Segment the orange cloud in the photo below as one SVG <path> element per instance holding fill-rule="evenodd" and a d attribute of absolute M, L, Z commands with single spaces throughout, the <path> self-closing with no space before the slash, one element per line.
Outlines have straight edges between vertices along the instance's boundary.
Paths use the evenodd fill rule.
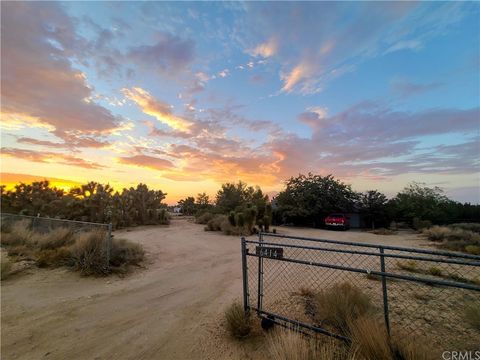
<path fill-rule="evenodd" d="M 149 168 L 155 170 L 164 170 L 169 169 L 174 167 L 173 163 L 168 160 L 156 157 L 140 154 L 128 157 L 118 157 L 118 161 L 123 164 L 132 165 L 140 167 Z"/>
<path fill-rule="evenodd" d="M 167 125 L 176 130 L 187 131 L 193 124 L 192 122 L 183 118 L 177 116 L 172 113 L 171 106 L 156 99 L 147 91 L 139 87 L 134 87 L 130 89 L 126 88 L 122 89 L 123 94 L 138 105 L 144 113 L 153 116 L 159 121 Z"/>
<path fill-rule="evenodd" d="M 282 89 L 282 91 L 287 92 L 291 92 L 295 87 L 298 83 L 305 79 L 309 76 L 311 72 L 309 66 L 305 63 L 301 63 L 292 69 L 290 73 L 282 75 L 281 78 L 284 82 Z"/>
<path fill-rule="evenodd" d="M 260 44 L 252 50 L 248 52 L 253 56 L 260 56 L 264 58 L 267 58 L 272 56 L 276 54 L 278 50 L 278 41 L 274 38 L 273 38 L 268 41 L 264 43 Z"/>

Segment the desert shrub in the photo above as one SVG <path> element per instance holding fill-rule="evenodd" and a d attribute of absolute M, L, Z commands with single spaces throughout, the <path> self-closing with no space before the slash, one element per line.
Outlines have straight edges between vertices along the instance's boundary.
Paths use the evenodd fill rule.
<path fill-rule="evenodd" d="M 251 328 L 251 324 L 249 316 L 244 312 L 243 306 L 240 303 L 236 302 L 229 306 L 225 312 L 226 325 L 229 332 L 233 337 L 239 338 L 243 338 L 249 335 Z"/>
<path fill-rule="evenodd" d="M 396 232 L 393 230 L 384 228 L 380 228 L 378 229 L 376 229 L 368 232 L 378 235 L 394 235 Z"/>
<path fill-rule="evenodd" d="M 8 250 L 8 255 L 13 256 L 17 256 L 22 257 L 29 256 L 31 253 L 33 251 L 26 246 L 24 245 L 17 245 L 15 246 L 8 247 L 7 252 Z"/>
<path fill-rule="evenodd" d="M 397 360 L 432 360 L 437 358 L 433 349 L 428 347 L 427 343 L 421 343 L 419 340 L 408 334 L 403 333 L 398 333 L 390 338 L 390 346 L 393 357 L 393 359 Z"/>
<path fill-rule="evenodd" d="M 418 270 L 417 265 L 414 261 L 407 261 L 405 262 L 397 261 L 397 264 L 398 268 L 399 268 L 406 271 L 412 272 L 414 273 L 419 272 L 419 268 Z"/>
<path fill-rule="evenodd" d="M 8 278 L 11 273 L 12 264 L 7 256 L 1 256 L 0 276 L 1 280 L 4 280 Z"/>
<path fill-rule="evenodd" d="M 104 231 L 93 231 L 91 232 L 86 232 L 78 234 L 75 243 L 70 248 L 72 258 L 73 266 L 84 275 L 99 275 L 108 273 L 108 267 L 106 263 L 106 236 Z"/>
<path fill-rule="evenodd" d="M 478 233 L 480 233 L 480 223 L 455 223 L 448 226 L 454 229 L 458 229 L 470 231 Z"/>
<path fill-rule="evenodd" d="M 241 228 L 237 226 L 232 226 L 229 220 L 228 219 L 224 219 L 221 224 L 220 227 L 222 232 L 227 235 L 242 235 L 243 233 L 243 228 Z"/>
<path fill-rule="evenodd" d="M 327 323 L 344 332 L 348 331 L 347 323 L 353 320 L 360 316 L 365 315 L 373 311 L 373 307 L 368 296 L 363 293 L 359 288 L 347 282 L 343 283 L 337 284 L 328 289 L 316 294 L 315 299 L 317 312 L 315 315 L 318 321 Z"/>
<path fill-rule="evenodd" d="M 144 260 L 145 252 L 140 244 L 133 243 L 124 239 L 113 239 L 110 254 L 110 265 L 114 267 L 122 267 L 130 265 L 138 265 Z"/>
<path fill-rule="evenodd" d="M 480 330 L 480 303 L 476 302 L 476 303 L 472 301 L 472 302 L 466 305 L 464 313 L 465 313 L 465 319 L 475 328 Z"/>
<path fill-rule="evenodd" d="M 3 245 L 12 246 L 28 244 L 32 240 L 34 233 L 30 229 L 30 221 L 26 220 L 22 220 L 14 223 L 10 226 L 9 232 L 3 233 L 2 232 L 1 241 Z"/>
<path fill-rule="evenodd" d="M 384 325 L 372 316 L 360 316 L 353 320 L 349 321 L 350 336 L 352 341 L 351 346 L 351 350 L 359 359 L 365 359 L 388 360 L 392 358 L 392 353 L 388 334 Z"/>
<path fill-rule="evenodd" d="M 72 256 L 68 247 L 60 247 L 53 249 L 46 249 L 38 251 L 36 255 L 36 262 L 39 267 L 54 267 L 67 266 L 72 265 L 73 261 L 72 260 Z"/>
<path fill-rule="evenodd" d="M 162 225 L 169 225 L 170 223 L 170 216 L 167 210 L 168 209 L 162 209 L 158 210 L 158 218 L 156 223 Z"/>
<path fill-rule="evenodd" d="M 430 240 L 433 241 L 442 241 L 451 233 L 451 229 L 445 226 L 440 226 L 436 225 L 427 229 L 423 229 L 422 233 Z"/>
<path fill-rule="evenodd" d="M 429 274 L 435 276 L 442 276 L 442 270 L 436 267 L 430 267 L 428 271 Z"/>
<path fill-rule="evenodd" d="M 465 247 L 465 252 L 466 252 L 473 255 L 480 255 L 480 245 L 468 245 L 466 246 Z"/>
<path fill-rule="evenodd" d="M 221 226 L 222 224 L 222 222 L 228 218 L 224 215 L 215 215 L 212 219 L 208 221 L 205 227 L 205 230 L 208 231 L 220 231 L 222 230 Z"/>
<path fill-rule="evenodd" d="M 432 225 L 431 221 L 427 220 L 422 220 L 418 218 L 414 218 L 413 221 L 413 228 L 416 230 L 422 230 L 422 229 L 431 227 Z"/>
<path fill-rule="evenodd" d="M 214 216 L 215 215 L 209 212 L 206 212 L 200 215 L 196 218 L 196 223 L 200 224 L 204 224 L 204 225 L 208 223 L 209 221 L 213 219 Z"/>
<path fill-rule="evenodd" d="M 64 227 L 55 229 L 45 234 L 34 234 L 32 241 L 38 246 L 41 250 L 54 249 L 68 245 L 71 245 L 74 241 L 74 234 L 72 230 Z"/>
<path fill-rule="evenodd" d="M 302 336 L 297 332 L 290 330 L 282 329 L 278 329 L 278 331 L 274 331 L 268 338 L 268 350 L 271 359 L 278 360 L 309 360 L 314 358 L 312 352 L 315 347 L 310 345 L 309 339 Z"/>

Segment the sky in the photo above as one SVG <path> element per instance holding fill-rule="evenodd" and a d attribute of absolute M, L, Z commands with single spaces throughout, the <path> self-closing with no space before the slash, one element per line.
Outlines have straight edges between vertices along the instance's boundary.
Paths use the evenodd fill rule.
<path fill-rule="evenodd" d="M 141 183 L 166 192 L 169 204 L 204 191 L 213 197 L 222 183 L 241 180 L 273 194 L 283 188 L 285 180 L 300 173 L 332 174 L 358 191 L 377 189 L 392 197 L 412 180 L 443 188 L 450 197 L 461 202 L 480 203 L 480 2 L 1 2 L 1 162 L 2 184 L 46 178 L 65 188 L 91 180 L 113 185 L 118 190 Z"/>

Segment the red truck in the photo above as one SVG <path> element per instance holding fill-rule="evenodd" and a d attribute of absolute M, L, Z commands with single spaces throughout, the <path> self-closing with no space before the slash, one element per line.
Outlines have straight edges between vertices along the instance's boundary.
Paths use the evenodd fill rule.
<path fill-rule="evenodd" d="M 331 214 L 327 217 L 325 219 L 325 224 L 327 229 L 332 228 L 336 228 L 344 230 L 348 230 L 350 227 L 349 220 L 347 216 L 343 214 L 337 213 L 333 214 Z"/>

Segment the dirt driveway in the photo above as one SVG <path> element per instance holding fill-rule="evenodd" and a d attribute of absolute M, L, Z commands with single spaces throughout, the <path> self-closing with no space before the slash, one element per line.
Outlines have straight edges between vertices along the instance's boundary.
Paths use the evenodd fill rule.
<path fill-rule="evenodd" d="M 235 299 L 241 299 L 240 241 L 238 237 L 203 231 L 203 226 L 195 224 L 185 219 L 175 219 L 169 227 L 143 227 L 128 231 L 118 231 L 115 236 L 125 238 L 142 244 L 147 252 L 146 269 L 140 269 L 125 278 L 84 278 L 65 269 L 47 270 L 36 269 L 3 282 L 1 288 L 1 359 L 208 359 L 245 357 L 238 354 L 237 346 L 223 339 L 224 331 L 221 324 L 222 310 Z M 406 246 L 418 246 L 426 243 L 413 234 L 399 235 L 385 237 L 351 231 L 347 232 L 337 232 L 309 229 L 282 229 L 280 233 L 364 242 L 382 242 L 382 238 L 390 244 Z"/>

